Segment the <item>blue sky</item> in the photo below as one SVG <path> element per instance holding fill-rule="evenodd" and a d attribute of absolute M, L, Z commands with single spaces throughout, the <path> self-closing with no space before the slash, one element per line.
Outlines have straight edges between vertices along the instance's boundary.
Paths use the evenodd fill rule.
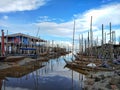
<path fill-rule="evenodd" d="M 28 34 L 34 36 L 36 36 L 38 32 L 38 37 L 40 37 L 47 40 L 64 41 L 72 42 L 72 37 L 74 18 L 76 22 L 76 28 L 75 39 L 78 39 L 79 35 L 82 34 L 84 35 L 84 38 L 87 38 L 87 32 L 89 31 L 90 25 L 90 17 L 93 16 L 93 31 L 94 31 L 93 35 L 94 39 L 99 38 L 99 42 L 101 39 L 101 24 L 104 24 L 104 29 L 107 34 L 109 31 L 109 22 L 113 23 L 112 24 L 112 28 L 116 33 L 116 35 L 117 39 L 120 35 L 119 31 L 120 29 L 120 0 L 0 0 L 1 1 L 0 6 L 0 29 L 4 29 L 6 34 L 7 30 L 9 34 L 16 33 L 21 33 Z M 109 36 L 107 36 L 107 40 L 109 40 Z"/>

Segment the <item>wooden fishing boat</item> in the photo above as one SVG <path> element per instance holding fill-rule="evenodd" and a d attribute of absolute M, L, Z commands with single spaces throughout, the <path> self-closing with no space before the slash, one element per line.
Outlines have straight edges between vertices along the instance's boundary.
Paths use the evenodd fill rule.
<path fill-rule="evenodd" d="M 9 56 L 3 61 L 9 62 L 13 62 L 21 60 L 25 58 L 25 56 Z"/>
<path fill-rule="evenodd" d="M 91 67 L 93 66 L 89 67 L 91 66 L 86 66 L 91 62 L 87 63 L 82 62 L 84 63 L 81 62 L 81 63 L 82 64 L 74 62 L 70 62 L 64 59 L 64 60 L 66 63 L 66 67 L 71 68 L 74 70 L 74 69 L 78 69 L 86 71 L 96 71 L 94 72 L 103 71 L 113 71 L 113 69 L 111 68 L 107 68 L 101 67 L 97 65 L 96 67 Z"/>

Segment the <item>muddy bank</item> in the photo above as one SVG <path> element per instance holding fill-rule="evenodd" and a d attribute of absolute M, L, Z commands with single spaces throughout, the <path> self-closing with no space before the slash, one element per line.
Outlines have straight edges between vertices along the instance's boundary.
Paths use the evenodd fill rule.
<path fill-rule="evenodd" d="M 118 72 L 120 73 L 120 71 L 117 72 L 101 72 L 94 74 L 92 74 L 86 77 L 87 79 L 85 81 L 85 85 L 84 90 L 120 90 L 120 75 L 119 76 Z"/>

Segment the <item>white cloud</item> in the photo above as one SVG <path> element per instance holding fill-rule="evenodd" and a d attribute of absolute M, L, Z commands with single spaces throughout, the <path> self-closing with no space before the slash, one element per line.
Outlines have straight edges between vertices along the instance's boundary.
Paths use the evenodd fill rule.
<path fill-rule="evenodd" d="M 60 23 L 60 24 L 53 22 L 43 22 L 35 24 L 38 28 L 39 26 L 41 31 L 40 32 L 44 34 L 52 34 L 53 36 L 57 36 L 62 37 L 60 36 L 65 37 L 69 37 L 71 35 L 73 28 L 73 22 Z M 44 29 L 44 33 L 43 31 Z M 71 28 L 71 26 L 72 26 L 72 27 Z"/>
<path fill-rule="evenodd" d="M 102 29 L 101 25 L 104 24 L 104 29 L 107 34 L 109 32 L 109 26 L 108 28 L 110 21 L 112 24 L 112 30 L 116 31 L 116 37 L 120 36 L 119 32 L 120 28 L 120 3 L 115 3 L 117 4 L 111 4 L 105 5 L 95 9 L 91 9 L 83 13 L 74 15 L 75 17 L 76 25 L 75 23 L 76 28 L 75 39 L 79 39 L 77 38 L 80 36 L 78 35 L 83 33 L 85 39 L 86 37 L 87 39 L 87 34 L 89 30 L 90 26 L 90 17 L 93 16 L 93 25 L 92 27 L 94 32 L 93 33 L 93 38 L 96 39 L 98 35 L 99 40 L 100 42 L 102 34 L 101 27 Z M 74 20 L 71 20 L 67 22 L 57 23 L 49 17 L 48 16 L 44 16 L 39 18 L 43 19 L 41 23 L 41 21 L 33 24 L 31 25 L 17 25 L 19 26 L 14 25 L 10 26 L 13 27 L 17 26 L 16 27 L 16 29 L 21 29 L 20 31 L 22 32 L 21 30 L 23 30 L 23 32 L 26 32 L 30 33 L 30 32 L 35 34 L 36 33 L 38 29 L 36 28 L 41 28 L 40 29 L 39 33 L 43 35 L 47 35 L 56 36 L 60 38 L 71 38 L 71 41 L 73 36 L 72 33 L 73 35 L 73 30 Z M 107 35 L 107 41 L 109 40 L 109 36 Z M 27 27 L 30 27 L 30 30 L 28 30 L 29 28 Z M 13 30 L 13 29 L 14 28 L 10 29 Z M 34 29 L 34 33 L 33 31 Z M 35 30 L 36 29 L 36 32 Z"/>
<path fill-rule="evenodd" d="M 6 20 L 8 19 L 8 16 L 4 15 L 6 16 L 3 16 L 3 19 Z"/>
<path fill-rule="evenodd" d="M 120 3 L 115 3 L 117 4 L 113 4 L 105 5 L 95 9 L 91 9 L 81 14 L 74 15 L 76 19 L 76 25 L 75 23 L 76 29 L 76 34 L 75 39 L 78 39 L 79 34 L 84 33 L 84 38 L 87 38 L 88 34 L 88 32 L 90 29 L 90 19 L 92 15 L 93 19 L 93 24 L 92 28 L 94 32 L 93 33 L 94 36 L 93 37 L 95 40 L 98 36 L 99 38 L 99 42 L 101 39 L 102 33 L 101 29 L 102 24 L 104 24 L 104 28 L 106 33 L 110 32 L 108 27 L 110 22 L 112 23 L 112 27 L 117 26 L 119 26 L 120 24 Z M 71 21 L 63 23 L 59 23 L 59 24 L 52 21 L 50 22 L 41 22 L 36 24 L 38 28 L 39 26 L 43 31 L 44 29 L 44 33 L 46 33 L 50 34 L 54 36 L 55 35 L 61 37 L 67 37 L 72 38 L 73 30 L 73 25 L 74 21 L 72 19 Z M 109 36 L 107 34 L 107 41 L 109 40 Z M 119 34 L 116 34 L 116 37 L 120 36 Z M 42 30 L 41 34 L 43 32 Z M 118 27 L 119 28 L 120 30 L 120 27 Z M 112 29 L 115 30 L 117 29 Z"/>
<path fill-rule="evenodd" d="M 4 0 L 0 2 L 0 11 L 1 13 L 8 12 L 21 11 L 29 10 L 33 10 L 39 8 L 41 6 L 45 5 L 47 0 Z"/>
<path fill-rule="evenodd" d="M 38 22 L 50 22 L 56 20 L 55 18 L 51 18 L 47 16 L 40 16 Z"/>

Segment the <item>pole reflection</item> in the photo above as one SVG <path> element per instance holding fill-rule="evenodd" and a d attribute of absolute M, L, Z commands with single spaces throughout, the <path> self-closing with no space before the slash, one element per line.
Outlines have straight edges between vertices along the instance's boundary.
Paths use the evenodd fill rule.
<path fill-rule="evenodd" d="M 33 65 L 35 66 L 30 68 L 34 68 L 34 72 L 33 70 L 32 72 L 22 76 L 23 77 L 17 77 L 11 78 L 13 77 L 8 77 L 8 80 L 10 81 L 5 81 L 7 82 L 3 84 L 3 81 L 1 85 L 2 87 L 5 86 L 5 88 L 0 89 L 3 90 L 11 90 L 8 88 L 12 88 L 12 90 L 14 90 L 19 87 L 19 90 L 24 90 L 22 89 L 29 90 L 83 90 L 80 88 L 84 85 L 82 85 L 83 79 L 84 78 L 83 75 L 72 70 L 67 69 L 69 68 L 64 68 L 65 64 L 64 59 L 63 61 L 63 57 L 62 57 L 55 59 L 51 59 L 50 61 L 42 63 L 42 64 L 46 66 L 39 69 L 36 69 L 36 65 Z M 69 56 L 65 56 L 64 58 L 70 58 L 70 54 Z M 25 73 L 20 73 L 23 74 Z"/>

